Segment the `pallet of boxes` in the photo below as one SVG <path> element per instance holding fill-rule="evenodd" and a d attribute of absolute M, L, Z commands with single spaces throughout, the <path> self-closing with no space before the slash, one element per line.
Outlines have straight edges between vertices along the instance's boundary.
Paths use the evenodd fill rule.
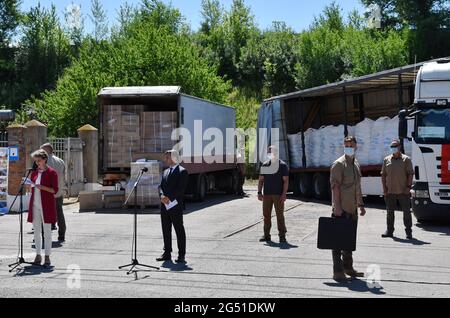
<path fill-rule="evenodd" d="M 104 109 L 104 116 L 103 121 L 105 150 L 103 158 L 103 165 L 106 169 L 115 173 L 112 177 L 120 175 L 120 180 L 111 179 L 114 184 L 129 178 L 122 190 L 105 188 L 100 192 L 81 193 L 80 198 L 80 210 L 89 211 L 118 209 L 122 207 L 126 199 L 131 192 L 140 172 L 144 168 L 148 168 L 148 173 L 144 174 L 138 188 L 138 207 L 155 207 L 160 205 L 158 189 L 162 176 L 162 163 L 158 161 L 147 161 L 151 159 L 161 158 L 164 152 L 173 148 L 175 142 L 171 140 L 172 133 L 177 127 L 177 112 L 146 111 L 146 105 L 107 105 Z M 129 202 L 128 207 L 134 206 L 134 196 Z M 142 157 L 145 162 L 134 162 Z M 109 175 L 106 175 L 104 180 L 109 180 Z"/>
<path fill-rule="evenodd" d="M 148 161 L 146 162 L 139 162 L 131 163 L 131 176 L 126 188 L 126 195 L 127 199 L 132 194 L 127 205 L 129 207 L 135 207 L 135 193 L 131 194 L 142 170 L 148 168 L 147 172 L 143 173 L 137 188 L 137 207 L 142 208 L 152 208 L 160 206 L 159 187 L 162 177 L 162 163 L 158 161 Z"/>

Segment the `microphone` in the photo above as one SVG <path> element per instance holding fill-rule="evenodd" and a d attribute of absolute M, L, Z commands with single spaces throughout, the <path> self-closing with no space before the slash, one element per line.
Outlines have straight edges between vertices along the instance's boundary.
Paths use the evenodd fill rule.
<path fill-rule="evenodd" d="M 143 173 L 146 173 L 150 170 L 146 167 L 141 170 Z"/>

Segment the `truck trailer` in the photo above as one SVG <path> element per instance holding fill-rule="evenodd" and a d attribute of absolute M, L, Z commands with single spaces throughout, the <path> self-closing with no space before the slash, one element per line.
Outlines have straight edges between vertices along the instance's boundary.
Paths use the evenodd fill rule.
<path fill-rule="evenodd" d="M 329 200 L 331 196 L 329 180 L 330 164 L 313 167 L 309 165 L 310 159 L 314 154 L 308 152 L 308 131 L 327 126 L 341 127 L 338 139 L 343 141 L 344 136 L 355 133 L 353 128 L 367 120 L 379 121 L 381 117 L 396 121 L 398 126 L 393 137 L 401 139 L 403 146 L 407 144 L 416 172 L 412 203 L 414 213 L 420 221 L 439 219 L 450 219 L 449 143 L 450 125 L 449 109 L 450 75 L 450 63 L 444 59 L 411 65 L 336 83 L 326 85 L 267 99 L 263 103 L 258 115 L 258 128 L 279 128 L 279 139 L 280 156 L 290 167 L 290 189 L 295 195 L 308 198 L 312 197 L 322 200 Z M 363 176 L 362 182 L 363 194 L 367 196 L 384 196 L 380 177 L 382 160 L 371 163 L 367 161 L 361 168 Z M 301 137 L 301 167 L 293 167 L 293 156 L 290 151 L 289 136 L 298 133 Z M 258 136 L 258 161 L 263 163 L 265 156 L 265 146 L 273 141 Z M 369 157 L 372 152 L 381 153 L 383 149 L 367 149 Z M 331 137 L 324 135 L 324 139 Z"/>
<path fill-rule="evenodd" d="M 236 116 L 234 108 L 187 95 L 181 92 L 181 87 L 173 86 L 161 87 L 115 87 L 102 89 L 98 95 L 97 101 L 100 112 L 100 161 L 101 173 L 114 182 L 119 181 L 129 176 L 131 163 L 141 160 L 162 160 L 164 152 L 173 148 L 185 137 L 178 134 L 173 138 L 174 130 L 183 129 L 192 135 L 191 149 L 181 149 L 182 164 L 187 170 L 189 174 L 189 182 L 187 194 L 198 200 L 203 200 L 209 191 L 223 191 L 229 193 L 236 193 L 238 178 L 238 172 L 235 157 L 235 145 L 223 144 L 222 148 L 215 148 L 214 158 L 224 158 L 213 162 L 204 157 L 203 150 L 210 141 L 204 136 L 208 129 L 218 129 L 225 137 L 227 130 L 236 129 Z M 195 142 L 200 142 L 202 147 L 194 147 Z"/>

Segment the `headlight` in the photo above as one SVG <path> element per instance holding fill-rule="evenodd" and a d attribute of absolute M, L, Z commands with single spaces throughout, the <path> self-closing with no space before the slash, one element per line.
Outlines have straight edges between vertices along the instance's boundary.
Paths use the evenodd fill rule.
<path fill-rule="evenodd" d="M 428 190 L 415 190 L 414 195 L 415 198 L 419 198 L 426 199 L 430 198 L 430 195 Z"/>

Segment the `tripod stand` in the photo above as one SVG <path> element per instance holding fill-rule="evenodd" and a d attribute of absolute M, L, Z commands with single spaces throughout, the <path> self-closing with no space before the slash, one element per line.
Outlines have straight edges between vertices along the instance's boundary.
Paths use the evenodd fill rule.
<path fill-rule="evenodd" d="M 138 218 L 137 220 L 138 212 L 138 207 L 137 209 L 138 201 L 138 192 L 137 190 L 142 177 L 149 169 L 145 168 L 140 173 L 137 180 L 134 185 L 132 191 L 129 195 L 124 204 L 125 207 L 130 200 L 132 195 L 134 194 L 134 228 L 133 233 L 132 256 L 132 260 L 130 264 L 118 267 L 122 269 L 129 267 L 131 269 L 127 272 L 127 276 L 131 274 L 137 266 L 159 270 L 159 268 L 157 267 L 142 264 L 138 262 L 137 255 L 137 228 Z M 142 206 L 141 209 L 142 211 Z"/>
<path fill-rule="evenodd" d="M 29 170 L 26 177 L 22 182 L 19 191 L 14 200 L 10 208 L 10 212 L 11 212 L 12 208 L 16 202 L 19 196 L 20 196 L 19 202 L 20 208 L 19 206 L 20 222 L 20 238 L 19 251 L 20 255 L 15 263 L 9 265 L 10 269 L 9 272 L 11 273 L 17 268 L 23 264 L 32 265 L 36 265 L 25 261 L 23 254 L 23 211 L 23 195 L 25 183 L 28 179 L 33 169 L 29 169 Z"/>

